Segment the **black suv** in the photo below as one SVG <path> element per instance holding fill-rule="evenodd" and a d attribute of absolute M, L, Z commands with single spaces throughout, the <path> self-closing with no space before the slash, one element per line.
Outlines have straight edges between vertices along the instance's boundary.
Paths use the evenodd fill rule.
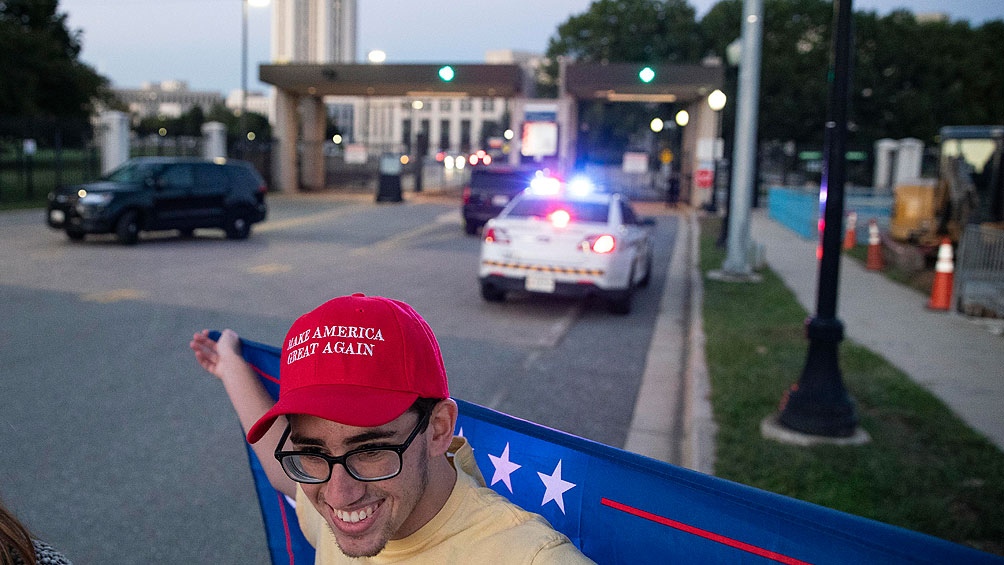
<path fill-rule="evenodd" d="M 129 160 L 100 180 L 92 183 L 59 188 L 48 195 L 47 222 L 50 227 L 64 230 L 71 240 L 81 240 L 89 233 L 115 233 L 123 244 L 137 243 L 139 231 L 175 229 L 189 237 L 195 228 L 222 228 L 230 239 L 244 239 L 249 236 L 252 224 L 264 220 L 267 213 L 265 198 L 267 187 L 263 178 L 248 162 L 222 159 L 213 161 L 195 158 L 155 157 L 142 157 Z"/>
<path fill-rule="evenodd" d="M 536 171 L 535 169 L 517 168 L 502 166 L 475 167 L 471 171 L 470 183 L 464 188 L 462 211 L 466 234 L 474 235 L 488 220 L 497 216 L 511 199 L 528 187 Z"/>

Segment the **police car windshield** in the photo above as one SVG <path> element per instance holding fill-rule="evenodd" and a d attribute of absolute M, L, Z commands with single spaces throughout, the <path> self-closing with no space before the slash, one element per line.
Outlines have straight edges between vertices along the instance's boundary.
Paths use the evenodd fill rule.
<path fill-rule="evenodd" d="M 606 203 L 526 198 L 515 204 L 508 214 L 509 217 L 534 218 L 546 218 L 554 211 L 560 209 L 567 211 L 571 217 L 572 222 L 608 223 L 609 207 Z"/>

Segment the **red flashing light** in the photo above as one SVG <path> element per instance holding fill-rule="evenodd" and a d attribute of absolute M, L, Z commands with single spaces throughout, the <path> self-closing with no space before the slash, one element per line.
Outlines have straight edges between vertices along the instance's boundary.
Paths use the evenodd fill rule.
<path fill-rule="evenodd" d="M 572 218 L 569 212 L 563 209 L 556 209 L 547 216 L 552 225 L 557 228 L 566 228 Z"/>

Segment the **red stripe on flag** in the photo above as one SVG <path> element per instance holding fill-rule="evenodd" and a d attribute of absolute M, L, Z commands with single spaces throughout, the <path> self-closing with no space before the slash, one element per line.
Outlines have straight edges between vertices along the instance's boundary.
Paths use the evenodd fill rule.
<path fill-rule="evenodd" d="M 289 561 L 290 565 L 295 565 L 295 558 L 292 546 L 291 533 L 289 527 L 285 506 L 284 494 L 280 493 L 277 493 L 278 501 L 284 532 L 287 553 L 289 556 Z"/>
<path fill-rule="evenodd" d="M 601 498 L 601 504 L 648 520 L 735 548 L 778 562 L 790 565 L 809 565 L 808 563 L 797 559 L 752 545 L 658 515 L 605 498 Z"/>
<path fill-rule="evenodd" d="M 279 379 L 274 377 L 263 371 L 254 365 L 249 363 L 249 366 L 260 376 L 274 383 L 279 383 Z"/>

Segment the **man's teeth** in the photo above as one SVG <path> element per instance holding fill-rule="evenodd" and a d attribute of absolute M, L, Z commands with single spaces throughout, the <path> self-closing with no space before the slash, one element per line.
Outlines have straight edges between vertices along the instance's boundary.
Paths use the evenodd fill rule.
<path fill-rule="evenodd" d="M 370 517 L 375 510 L 375 507 L 370 506 L 358 511 L 347 512 L 343 511 L 336 511 L 336 517 L 343 522 L 354 523 L 364 520 Z"/>

